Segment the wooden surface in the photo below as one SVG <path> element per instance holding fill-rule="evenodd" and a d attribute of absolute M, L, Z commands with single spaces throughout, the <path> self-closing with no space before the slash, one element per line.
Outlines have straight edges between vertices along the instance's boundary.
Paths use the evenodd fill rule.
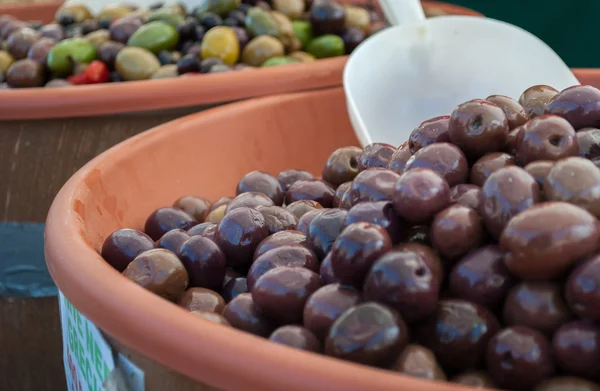
<path fill-rule="evenodd" d="M 50 205 L 55 195 L 75 171 L 97 155 L 115 144 L 152 127 L 198 110 L 191 108 L 149 114 L 138 114 L 83 118 L 27 121 L 0 121 L 0 179 L 0 221 L 13 221 L 44 222 Z"/>
<path fill-rule="evenodd" d="M 2 390 L 27 391 L 61 391 L 66 390 L 62 357 L 62 347 L 60 325 L 58 313 L 58 302 L 56 297 L 34 298 L 20 298 L 0 297 L 0 345 L 2 349 L 0 356 L 0 377 L 2 381 Z"/>

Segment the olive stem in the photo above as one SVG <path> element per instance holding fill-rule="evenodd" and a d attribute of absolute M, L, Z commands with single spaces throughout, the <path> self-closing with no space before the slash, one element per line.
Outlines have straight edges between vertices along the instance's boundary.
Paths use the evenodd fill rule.
<path fill-rule="evenodd" d="M 410 23 L 420 22 L 425 20 L 425 15 L 420 0 L 379 0 L 382 9 L 386 18 L 391 25 L 395 26 Z"/>

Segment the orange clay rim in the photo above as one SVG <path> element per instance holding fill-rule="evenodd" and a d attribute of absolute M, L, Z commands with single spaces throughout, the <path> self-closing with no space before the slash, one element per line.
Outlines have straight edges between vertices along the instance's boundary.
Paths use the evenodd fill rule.
<path fill-rule="evenodd" d="M 275 96 L 251 100 L 213 109 L 176 120 L 136 136 L 104 152 L 81 169 L 67 182 L 56 197 L 48 215 L 45 234 L 45 251 L 48 267 L 57 286 L 71 302 L 104 331 L 132 347 L 144 355 L 191 378 L 225 390 L 264 391 L 277 391 L 285 389 L 291 391 L 325 390 L 332 391 L 396 391 L 400 389 L 414 391 L 467 391 L 466 387 L 454 384 L 421 380 L 394 373 L 268 343 L 263 339 L 244 332 L 214 324 L 199 317 L 190 317 L 186 311 L 128 281 L 106 263 L 95 250 L 85 235 L 83 218 L 76 211 L 81 198 L 94 187 L 90 178 L 98 175 L 98 171 L 116 166 L 124 156 L 139 154 L 168 137 L 183 137 L 188 132 L 212 132 L 214 129 L 204 129 L 199 123 L 209 123 L 215 118 L 256 111 L 285 102 L 305 102 L 318 97 L 322 99 L 343 99 L 342 87 L 333 89 Z M 73 267 L 73 259 L 85 260 Z"/>
<path fill-rule="evenodd" d="M 25 120 L 93 116 L 177 108 L 227 102 L 253 97 L 310 90 L 338 86 L 342 84 L 342 75 L 347 56 L 320 60 L 315 62 L 227 73 L 179 77 L 170 79 L 138 81 L 109 84 L 80 86 L 69 88 L 40 88 L 5 90 L 0 90 L 0 120 Z M 0 8 L 0 12 L 21 16 L 25 20 L 48 15 L 50 9 L 57 9 L 60 3 L 51 3 L 46 5 L 32 6 L 16 6 Z M 477 16 L 483 15 L 467 8 L 435 1 L 423 1 L 424 7 L 437 8 L 450 14 Z M 342 3 L 354 3 L 354 0 L 341 0 Z M 3 12 L 3 8 L 13 12 Z"/>

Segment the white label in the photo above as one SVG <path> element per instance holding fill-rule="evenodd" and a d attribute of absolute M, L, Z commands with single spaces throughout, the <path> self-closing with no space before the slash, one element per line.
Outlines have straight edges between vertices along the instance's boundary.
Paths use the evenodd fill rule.
<path fill-rule="evenodd" d="M 144 383 L 144 373 L 141 369 L 136 366 L 125 356 L 119 352 L 117 362 L 118 367 L 122 372 L 128 387 L 130 391 L 144 391 L 145 388 Z"/>
<path fill-rule="evenodd" d="M 63 344 L 63 357 L 68 388 L 69 391 L 102 391 L 104 382 L 108 379 L 115 366 L 111 348 L 101 334 L 97 327 L 84 316 L 59 292 L 59 305 L 60 309 Z"/>

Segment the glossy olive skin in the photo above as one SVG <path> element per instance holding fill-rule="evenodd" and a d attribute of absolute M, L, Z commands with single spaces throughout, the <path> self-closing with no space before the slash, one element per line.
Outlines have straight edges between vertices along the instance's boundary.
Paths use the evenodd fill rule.
<path fill-rule="evenodd" d="M 396 362 L 392 365 L 391 369 L 410 376 L 423 379 L 434 380 L 440 380 L 445 381 L 446 377 L 438 364 L 434 354 L 428 349 L 419 345 L 408 345 L 401 354 Z"/>
<path fill-rule="evenodd" d="M 188 274 L 184 266 L 174 253 L 164 249 L 152 249 L 138 255 L 127 267 L 123 272 L 123 275 L 138 285 L 167 300 L 172 301 L 176 300 L 185 290 L 188 286 L 189 281 Z"/>
<path fill-rule="evenodd" d="M 399 174 L 403 174 L 406 164 L 412 155 L 408 142 L 403 143 L 392 155 L 387 167 L 390 170 Z"/>
<path fill-rule="evenodd" d="M 554 161 L 571 156 L 577 156 L 579 151 L 576 134 L 574 128 L 564 119 L 560 117 L 551 115 L 543 115 L 535 118 L 526 123 L 521 129 L 517 136 L 516 145 L 517 158 L 519 163 L 524 166 L 534 161 L 541 160 L 545 160 Z"/>
<path fill-rule="evenodd" d="M 595 323 L 584 321 L 573 321 L 575 322 L 566 323 L 556 330 L 552 339 L 553 350 L 557 365 L 565 372 L 572 375 L 597 380 L 600 376 L 597 370 L 597 366 L 600 359 L 600 329 Z"/>
<path fill-rule="evenodd" d="M 272 200 L 275 205 L 280 206 L 283 204 L 284 194 L 281 184 L 275 177 L 265 172 L 257 171 L 252 171 L 241 178 L 236 189 L 236 195 L 248 192 L 256 192 L 264 194 Z"/>
<path fill-rule="evenodd" d="M 505 259 L 505 263 L 511 272 L 520 278 L 531 279 L 547 279 L 557 277 L 577 260 L 594 252 L 597 248 L 600 237 L 599 223 L 594 217 L 586 211 L 578 207 L 567 203 L 557 202 L 550 202 L 535 206 L 519 214 L 510 221 L 503 232 L 499 242 L 502 247 L 510 252 Z"/>
<path fill-rule="evenodd" d="M 507 143 L 505 148 L 504 151 L 509 154 L 513 156 L 516 156 L 517 152 L 517 143 L 518 137 L 523 127 L 524 126 L 520 126 L 516 128 L 511 130 L 508 135 L 507 139 Z"/>
<path fill-rule="evenodd" d="M 181 229 L 186 231 L 190 228 L 198 223 L 194 218 L 178 208 L 168 208 L 160 208 L 150 215 L 146 221 L 144 230 L 146 234 L 156 241 L 160 239 L 167 232 L 174 229 Z"/>
<path fill-rule="evenodd" d="M 440 116 L 425 121 L 412 131 L 408 143 L 410 151 L 413 154 L 422 148 L 435 143 L 444 142 L 450 142 L 448 131 L 450 122 L 450 116 Z"/>
<path fill-rule="evenodd" d="M 492 173 L 504 167 L 516 165 L 517 162 L 515 157 L 506 153 L 500 152 L 494 152 L 481 157 L 472 167 L 470 173 L 470 182 L 475 185 L 481 187 Z"/>
<path fill-rule="evenodd" d="M 178 255 L 188 271 L 190 278 L 190 286 L 208 288 L 216 291 L 220 289 L 226 272 L 226 259 L 224 254 L 219 247 L 211 240 L 202 236 L 193 236 L 181 245 L 179 249 Z"/>
<path fill-rule="evenodd" d="M 592 86 L 587 85 L 583 86 L 578 85 L 566 88 L 553 97 L 545 109 L 545 113 L 557 115 L 565 118 L 576 130 L 588 127 L 595 127 L 600 126 L 600 90 Z"/>
<path fill-rule="evenodd" d="M 452 144 L 443 142 L 445 143 L 436 143 L 422 148 L 415 152 L 407 162 L 405 168 L 406 171 L 416 168 L 423 168 L 430 169 L 437 173 L 445 179 L 450 187 L 467 182 L 469 170 L 467 159 L 463 153 L 459 148 Z"/>
<path fill-rule="evenodd" d="M 577 136 L 579 151 L 579 156 L 590 160 L 595 161 L 599 160 L 600 156 L 600 129 L 594 128 L 584 128 L 577 131 Z"/>
<path fill-rule="evenodd" d="M 481 216 L 476 210 L 460 205 L 452 205 L 438 213 L 431 224 L 431 230 L 430 237 L 433 248 L 437 250 L 441 256 L 450 259 L 456 259 L 464 255 L 471 250 L 480 246 L 483 242 L 486 235 Z"/>
<path fill-rule="evenodd" d="M 230 197 L 223 197 L 219 199 L 212 204 L 209 209 L 209 213 L 220 207 L 224 205 L 226 206 L 234 199 Z"/>
<path fill-rule="evenodd" d="M 352 288 L 335 283 L 323 286 L 313 293 L 306 302 L 303 312 L 303 325 L 309 330 L 320 340 L 325 340 L 331 326 L 339 316 L 348 309 L 360 303 L 362 299 L 360 292 Z"/>
<path fill-rule="evenodd" d="M 396 149 L 395 147 L 389 144 L 381 143 L 373 143 L 366 146 L 365 147 L 358 157 L 358 168 L 359 172 L 364 171 L 370 168 L 386 168 L 392 156 Z"/>
<path fill-rule="evenodd" d="M 524 281 L 516 285 L 509 293 L 504 304 L 503 317 L 505 324 L 509 326 L 524 326 L 538 331 L 547 336 L 551 336 L 556 329 L 571 318 L 570 312 L 562 297 L 561 286 L 553 282 L 541 281 Z"/>
<path fill-rule="evenodd" d="M 440 363 L 444 368 L 460 371 L 475 368 L 482 362 L 489 339 L 499 330 L 498 322 L 493 314 L 486 309 L 475 304 L 460 299 L 446 299 L 440 301 L 434 313 L 428 317 L 417 331 L 417 337 L 420 342 L 434 352 Z"/>
<path fill-rule="evenodd" d="M 443 276 L 428 263 L 423 255 L 415 251 L 401 251 L 391 250 L 376 260 L 366 277 L 363 289 L 364 300 L 371 300 L 383 303 L 398 311 L 408 323 L 414 322 L 434 312 L 438 303 L 440 286 Z"/>
<path fill-rule="evenodd" d="M 598 289 L 600 282 L 600 256 L 596 254 L 584 260 L 572 271 L 567 280 L 565 288 L 565 297 L 570 309 L 577 315 L 582 318 L 596 321 L 600 321 L 600 306 L 597 305 L 600 301 L 600 289 Z"/>
<path fill-rule="evenodd" d="M 471 208 L 475 210 L 479 211 L 482 199 L 482 192 L 480 187 L 475 185 L 469 184 L 461 184 L 452 188 L 450 193 L 451 197 L 451 204 L 457 204 Z"/>
<path fill-rule="evenodd" d="M 223 280 L 223 284 L 222 285 L 224 286 L 230 281 L 233 279 L 243 277 L 243 275 L 237 271 L 231 268 L 227 267 L 226 269 L 225 276 Z"/>
<path fill-rule="evenodd" d="M 600 391 L 600 387 L 595 383 L 580 378 L 568 376 L 561 377 L 554 377 L 544 381 L 538 384 L 534 391 Z"/>
<path fill-rule="evenodd" d="M 244 293 L 237 296 L 230 302 L 226 306 L 223 311 L 223 317 L 235 328 L 258 336 L 267 337 L 274 331 L 276 327 L 274 323 L 259 312 L 254 302 L 250 293 Z"/>
<path fill-rule="evenodd" d="M 502 150 L 506 145 L 509 130 L 508 121 L 506 116 L 500 107 L 491 102 L 479 99 L 476 99 L 459 105 L 452 113 L 448 132 L 451 142 L 460 148 L 468 157 L 473 158 L 479 157 L 491 152 Z"/>
<path fill-rule="evenodd" d="M 388 308 L 376 303 L 368 302 L 353 307 L 344 312 L 333 324 L 330 329 L 326 340 L 325 349 L 326 354 L 338 358 L 367 365 L 380 366 L 387 366 L 391 364 L 405 347 L 409 341 L 408 329 L 401 317 Z"/>
<path fill-rule="evenodd" d="M 335 196 L 335 190 L 323 181 L 317 180 L 299 180 L 292 184 L 288 189 L 286 193 L 286 204 L 290 204 L 293 202 L 301 200 L 312 200 L 317 202 L 325 208 L 329 208 L 333 206 L 333 200 Z"/>
<path fill-rule="evenodd" d="M 262 193 L 256 192 L 246 192 L 238 195 L 232 200 L 228 203 L 224 212 L 226 214 L 230 213 L 232 210 L 243 207 L 252 208 L 256 208 L 259 206 L 273 206 L 274 204 L 272 200 L 269 197 Z"/>
<path fill-rule="evenodd" d="M 426 264 L 432 271 L 434 275 L 440 276 L 440 283 L 444 275 L 444 267 L 437 253 L 429 246 L 425 244 L 414 242 L 408 242 L 397 245 L 393 248 L 393 252 L 406 252 L 409 256 L 413 256 L 416 254 L 422 262 Z"/>
<path fill-rule="evenodd" d="M 280 183 L 283 191 L 287 191 L 288 188 L 294 183 L 300 180 L 310 180 L 315 179 L 313 175 L 309 171 L 291 169 L 282 171 L 277 175 L 277 179 Z"/>
<path fill-rule="evenodd" d="M 359 288 L 362 286 L 365 276 L 375 261 L 383 254 L 391 249 L 392 243 L 386 230 L 381 226 L 363 222 L 354 223 L 344 228 L 336 240 L 331 250 L 331 261 L 333 270 L 335 275 L 341 283 Z"/>
<path fill-rule="evenodd" d="M 485 99 L 497 105 L 502 109 L 506 116 L 508 121 L 509 129 L 514 129 L 524 124 L 529 120 L 529 116 L 526 110 L 518 102 L 511 98 L 506 96 L 500 95 L 491 95 Z"/>
<path fill-rule="evenodd" d="M 213 323 L 219 324 L 225 326 L 231 326 L 229 322 L 221 315 L 213 312 L 203 311 L 192 311 L 191 314 L 195 315 L 193 316 L 198 316 Z"/>
<path fill-rule="evenodd" d="M 555 162 L 549 161 L 540 160 L 531 163 L 524 167 L 525 171 L 527 171 L 535 180 L 538 184 L 540 188 L 540 196 L 544 199 L 546 198 L 544 192 L 544 183 L 547 177 Z"/>
<path fill-rule="evenodd" d="M 285 209 L 279 206 L 259 206 L 256 208 L 263 216 L 270 235 L 281 231 L 290 230 L 295 230 L 298 222 L 297 217 Z"/>
<path fill-rule="evenodd" d="M 494 312 L 503 301 L 514 282 L 514 277 L 509 272 L 504 263 L 506 252 L 496 245 L 489 245 L 476 250 L 462 258 L 459 262 L 452 270 L 449 277 L 449 285 L 451 293 L 456 297 L 481 305 Z"/>
<path fill-rule="evenodd" d="M 185 196 L 180 198 L 174 202 L 173 207 L 181 209 L 189 215 L 193 217 L 200 222 L 204 221 L 208 213 L 211 203 L 207 200 L 198 197 L 192 196 Z"/>
<path fill-rule="evenodd" d="M 344 227 L 357 222 L 366 222 L 378 225 L 382 227 L 387 231 L 392 243 L 398 243 L 404 230 L 404 224 L 394 210 L 392 202 L 388 201 L 378 201 L 376 202 L 363 202 L 356 205 L 349 209 L 344 222 Z"/>
<path fill-rule="evenodd" d="M 299 219 L 304 215 L 310 211 L 323 208 L 318 202 L 310 200 L 299 200 L 301 201 L 296 201 L 286 206 L 286 210 L 287 210 Z M 336 195 L 337 198 L 337 192 Z"/>
<path fill-rule="evenodd" d="M 493 336 L 489 343 L 486 354 L 486 362 L 489 373 L 496 385 L 503 388 L 518 391 L 529 391 L 542 380 L 554 374 L 554 365 L 550 345 L 544 336 L 537 331 L 519 326 L 504 329 Z"/>
<path fill-rule="evenodd" d="M 186 290 L 179 298 L 177 302 L 178 305 L 190 311 L 200 311 L 213 312 L 218 314 L 222 313 L 226 303 L 222 296 L 210 289 L 194 287 Z"/>
<path fill-rule="evenodd" d="M 247 288 L 251 292 L 257 280 L 268 271 L 275 268 L 284 266 L 289 267 L 303 267 L 317 273 L 319 272 L 319 261 L 317 257 L 312 251 L 305 247 L 299 246 L 281 246 L 266 252 L 254 260 L 247 274 Z"/>
<path fill-rule="evenodd" d="M 266 252 L 278 247 L 287 246 L 307 246 L 306 236 L 302 233 L 298 231 L 292 230 L 287 231 L 282 231 L 269 236 L 260 243 L 256 249 L 253 258 L 255 260 Z"/>
<path fill-rule="evenodd" d="M 260 242 L 268 236 L 268 229 L 264 218 L 260 212 L 246 207 L 241 207 L 233 210 L 225 215 L 219 224 L 215 238 L 216 242 L 223 252 L 227 260 L 227 265 L 231 267 L 245 267 L 249 266 L 253 258 L 254 253 Z"/>
<path fill-rule="evenodd" d="M 339 279 L 335 275 L 331 262 L 331 253 L 328 253 L 321 263 L 319 271 L 323 285 L 334 284 L 339 283 Z"/>
<path fill-rule="evenodd" d="M 571 157 L 556 162 L 548 174 L 544 183 L 544 192 L 547 199 L 549 200 L 569 202 L 586 210 L 598 218 L 600 215 L 600 171 L 595 164 L 586 159 L 578 157 Z"/>
<path fill-rule="evenodd" d="M 416 224 L 421 224 L 429 222 L 438 212 L 442 210 L 450 204 L 450 188 L 445 179 L 433 171 L 425 168 L 416 168 L 405 172 L 400 176 L 395 185 L 392 199 L 395 210 L 402 218 L 411 223 Z"/>
<path fill-rule="evenodd" d="M 188 235 L 193 236 L 203 236 L 208 238 L 214 240 L 218 225 L 210 222 L 205 222 L 207 223 L 202 223 L 194 226 L 187 231 Z"/>
<path fill-rule="evenodd" d="M 240 294 L 246 293 L 248 292 L 247 281 L 246 277 L 237 277 L 229 280 L 223 287 L 221 291 L 222 296 L 226 303 L 228 303 L 234 299 L 234 298 Z"/>
<path fill-rule="evenodd" d="M 321 287 L 321 280 L 318 274 L 305 268 L 299 267 L 288 267 L 282 266 L 269 270 L 256 281 L 252 289 L 252 297 L 257 307 L 261 313 L 282 324 L 295 324 L 302 323 L 303 312 L 305 304 L 311 294 Z"/>
<path fill-rule="evenodd" d="M 110 234 L 104 241 L 101 251 L 102 258 L 118 271 L 121 272 L 128 266 L 130 262 L 142 252 L 155 248 L 154 241 L 147 235 L 139 231 L 131 229 L 120 229 Z"/>
<path fill-rule="evenodd" d="M 321 344 L 317 338 L 312 332 L 301 326 L 287 325 L 289 326 L 283 326 L 277 329 L 269 336 L 269 340 L 277 343 L 298 349 L 319 353 L 322 349 Z"/>
<path fill-rule="evenodd" d="M 331 250 L 335 241 L 342 230 L 347 211 L 335 208 L 326 210 L 316 216 L 310 224 L 307 236 L 307 247 L 311 249 L 321 261 Z"/>
<path fill-rule="evenodd" d="M 394 186 L 399 177 L 398 174 L 390 170 L 382 168 L 374 168 L 360 172 L 354 179 L 350 191 L 350 201 L 351 205 L 355 205 L 361 202 L 390 200 L 394 191 Z"/>
<path fill-rule="evenodd" d="M 334 198 L 333 205 L 342 209 L 348 209 L 350 208 L 345 208 L 345 203 L 341 202 L 343 198 L 346 193 L 350 188 L 352 184 L 351 180 L 350 182 L 347 182 L 343 183 L 337 187 Z"/>
<path fill-rule="evenodd" d="M 545 85 L 537 85 L 529 88 L 523 92 L 519 99 L 519 103 L 523 106 L 530 118 L 533 118 L 544 114 L 547 105 L 558 92 L 555 88 Z"/>
<path fill-rule="evenodd" d="M 482 371 L 468 371 L 453 378 L 451 382 L 455 383 L 469 386 L 473 388 L 494 388 L 494 385 L 491 379 L 487 373 Z"/>
<path fill-rule="evenodd" d="M 329 209 L 330 208 L 322 208 L 320 209 L 316 209 L 308 212 L 303 215 L 299 220 L 297 226 L 297 230 L 307 236 L 309 231 L 310 225 L 315 218 Z"/>
<path fill-rule="evenodd" d="M 497 171 L 490 175 L 482 188 L 482 203 L 480 209 L 484 222 L 490 234 L 497 239 L 506 225 L 512 217 L 529 208 L 540 201 L 540 189 L 534 178 L 521 168 L 514 166 L 508 166 Z"/>
<path fill-rule="evenodd" d="M 178 253 L 178 251 L 182 244 L 190 238 L 190 235 L 185 231 L 180 229 L 176 229 L 168 232 L 159 239 L 156 243 L 156 247 L 163 248 L 168 250 L 176 254 Z"/>

